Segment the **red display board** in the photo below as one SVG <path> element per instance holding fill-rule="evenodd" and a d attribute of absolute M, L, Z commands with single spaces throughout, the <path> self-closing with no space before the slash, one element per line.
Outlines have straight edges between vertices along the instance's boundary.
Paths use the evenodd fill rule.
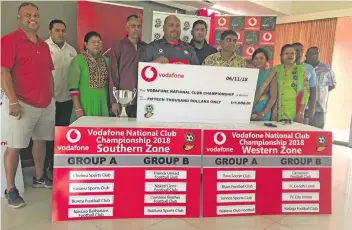
<path fill-rule="evenodd" d="M 77 46 L 78 52 L 83 52 L 84 42 L 84 38 L 86 34 L 91 31 L 96 31 L 102 36 L 103 44 L 102 52 L 105 53 L 112 47 L 113 41 L 123 39 L 126 34 L 126 20 L 128 16 L 133 15 L 139 15 L 142 19 L 143 13 L 143 9 L 125 5 L 118 5 L 113 3 L 103 2 L 77 1 Z M 109 52 L 105 54 L 109 57 Z"/>
<path fill-rule="evenodd" d="M 226 30 L 235 30 L 238 35 L 238 39 L 236 48 L 236 52 L 239 56 L 243 56 L 247 60 L 251 60 L 252 55 L 257 48 L 261 47 L 267 50 L 269 56 L 269 60 L 268 64 L 271 68 L 273 64 L 274 44 L 276 40 L 276 16 L 215 16 L 215 23 L 211 26 L 213 26 L 214 36 L 214 45 L 219 48 L 220 44 L 220 37 L 222 33 Z"/>
<path fill-rule="evenodd" d="M 52 207 L 52 221 L 59 221 L 97 219 L 177 217 L 200 217 L 200 197 L 201 147 L 201 130 L 197 129 L 141 128 L 94 128 L 56 127 L 55 134 L 55 150 L 54 181 Z"/>
<path fill-rule="evenodd" d="M 331 214 L 331 179 L 332 149 L 332 134 L 328 132 L 274 131 L 204 130 L 203 175 L 203 217 L 248 215 L 293 214 Z"/>

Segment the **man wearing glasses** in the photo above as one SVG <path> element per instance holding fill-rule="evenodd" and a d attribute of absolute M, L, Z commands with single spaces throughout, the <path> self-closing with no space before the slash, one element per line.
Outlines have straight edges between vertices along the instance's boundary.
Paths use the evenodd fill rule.
<path fill-rule="evenodd" d="M 236 45 L 238 38 L 238 36 L 236 32 L 232 30 L 227 30 L 222 33 L 220 39 L 221 37 L 221 43 L 220 41 L 221 48 L 222 49 L 218 52 L 209 56 L 204 60 L 203 65 L 213 66 L 232 67 L 237 67 L 244 68 L 248 65 L 245 59 L 237 55 L 236 55 L 235 51 Z"/>

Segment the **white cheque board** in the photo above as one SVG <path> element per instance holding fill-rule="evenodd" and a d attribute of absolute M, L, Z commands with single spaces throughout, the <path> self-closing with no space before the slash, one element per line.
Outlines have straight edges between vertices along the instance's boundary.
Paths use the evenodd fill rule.
<path fill-rule="evenodd" d="M 257 69 L 203 66 L 172 64 L 139 63 L 138 90 L 138 99 L 137 120 L 147 122 L 175 122 L 220 123 L 249 123 L 253 104 L 259 70 Z"/>

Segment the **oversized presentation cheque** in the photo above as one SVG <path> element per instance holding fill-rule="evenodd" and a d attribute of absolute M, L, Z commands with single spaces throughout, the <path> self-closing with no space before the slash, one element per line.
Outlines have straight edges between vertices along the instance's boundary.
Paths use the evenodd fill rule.
<path fill-rule="evenodd" d="M 137 121 L 160 122 L 195 122 L 218 123 L 249 123 L 253 104 L 259 69 L 202 66 L 175 64 L 139 63 L 138 90 L 138 98 Z"/>

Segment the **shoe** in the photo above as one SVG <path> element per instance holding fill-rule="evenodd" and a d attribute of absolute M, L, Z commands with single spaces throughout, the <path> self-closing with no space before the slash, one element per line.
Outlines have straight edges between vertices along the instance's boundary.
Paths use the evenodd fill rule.
<path fill-rule="evenodd" d="M 33 177 L 33 188 L 46 188 L 51 189 L 52 187 L 53 182 L 50 178 L 49 179 L 45 173 L 40 179 L 36 179 L 36 177 Z"/>
<path fill-rule="evenodd" d="M 8 201 L 8 205 L 12 208 L 17 209 L 25 206 L 26 205 L 24 200 L 23 199 L 19 194 L 19 192 L 17 188 L 15 187 L 11 189 L 7 192 L 5 189 L 5 196 Z"/>

